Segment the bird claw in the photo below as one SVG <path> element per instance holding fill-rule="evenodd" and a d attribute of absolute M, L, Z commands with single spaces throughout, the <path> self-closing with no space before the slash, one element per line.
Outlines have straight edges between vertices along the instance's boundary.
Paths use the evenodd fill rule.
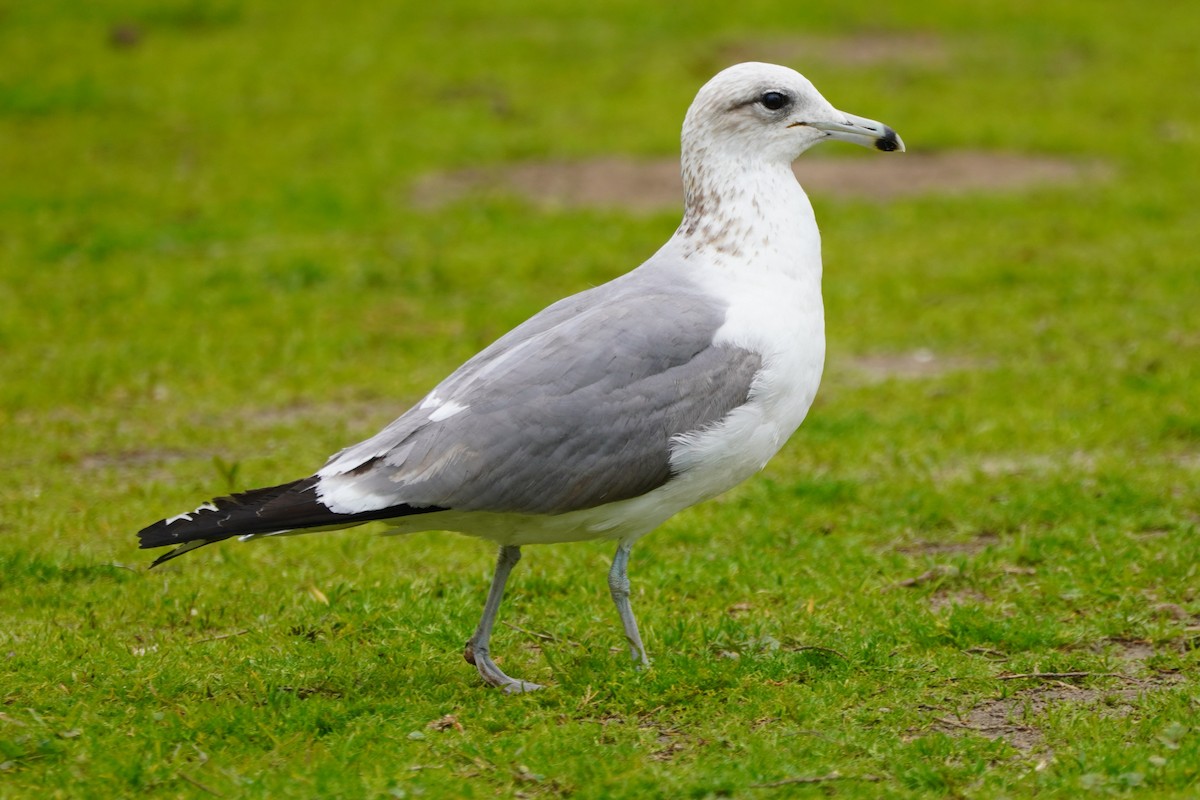
<path fill-rule="evenodd" d="M 501 687 L 503 692 L 507 694 L 519 694 L 532 692 L 546 687 L 543 685 L 534 683 L 510 678 L 508 683 Z"/>
<path fill-rule="evenodd" d="M 472 642 L 468 642 L 464 651 L 464 659 L 476 667 L 481 677 L 487 684 L 500 689 L 507 694 L 519 694 L 532 692 L 546 687 L 540 684 L 512 678 L 504 673 L 492 660 L 486 650 L 477 649 Z"/>

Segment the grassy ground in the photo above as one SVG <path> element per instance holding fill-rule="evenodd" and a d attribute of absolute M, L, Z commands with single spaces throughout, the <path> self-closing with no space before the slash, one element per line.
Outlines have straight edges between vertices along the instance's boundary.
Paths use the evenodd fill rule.
<path fill-rule="evenodd" d="M 0 797 L 817 796 L 869 797 L 1194 796 L 1200 781 L 1197 705 L 1200 321 L 1196 6 L 1176 2 L 1151 14 L 1120 2 L 1006 2 L 981 13 L 961 4 L 739 3 L 669 9 L 631 0 L 584 12 L 554 3 L 445 3 L 406 8 L 226 0 L 147 0 L 86 4 L 0 2 Z M 459 653 L 482 605 L 494 553 L 486 544 L 445 534 L 386 541 L 356 532 L 209 549 L 151 573 L 132 533 L 217 492 L 305 475 L 335 449 L 375 430 L 473 351 L 548 302 L 627 270 L 669 236 L 677 215 L 536 209 L 512 199 L 413 210 L 408 186 L 427 171 L 528 159 L 671 155 L 684 109 L 700 83 L 732 59 L 780 58 L 806 72 L 837 106 L 894 124 L 914 152 L 958 148 L 1046 154 L 1104 163 L 1112 178 L 1016 193 L 815 202 L 825 237 L 830 352 L 827 382 L 808 422 L 764 475 L 717 501 L 680 515 L 634 550 L 634 602 L 656 665 L 644 674 L 630 668 L 605 588 L 608 546 L 529 548 L 511 586 L 494 647 L 510 672 L 554 687 L 524 698 L 487 691 Z"/>

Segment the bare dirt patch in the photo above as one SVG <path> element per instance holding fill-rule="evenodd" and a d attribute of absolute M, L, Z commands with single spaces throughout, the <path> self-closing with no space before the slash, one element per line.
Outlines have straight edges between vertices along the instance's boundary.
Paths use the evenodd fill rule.
<path fill-rule="evenodd" d="M 345 424 L 368 435 L 398 416 L 420 399 L 419 395 L 407 396 L 399 395 L 395 398 L 344 399 L 319 402 L 301 401 L 275 406 L 247 406 L 231 410 L 223 416 L 221 423 L 233 429 L 238 427 L 248 430 L 263 431 L 300 425 L 307 427 L 326 427 Z M 197 416 L 193 424 L 212 424 L 205 417 Z"/>
<path fill-rule="evenodd" d="M 110 469 L 133 468 L 168 464 L 186 459 L 191 455 L 185 451 L 162 448 L 145 448 L 130 450 L 96 452 L 85 454 L 79 457 L 77 464 L 80 469 L 88 471 L 98 471 Z"/>
<path fill-rule="evenodd" d="M 1171 653 L 1181 654 L 1193 648 L 1193 640 L 1190 635 L 1197 630 L 1192 626 L 1181 627 L 1182 637 L 1157 642 L 1141 639 L 1114 638 L 1101 640 L 1091 645 L 1090 651 L 1107 655 L 1125 676 L 1136 675 L 1143 677 L 1131 678 L 1141 685 L 1160 685 L 1171 684 L 1183 680 L 1182 674 L 1168 667 L 1152 663 L 1157 655 Z"/>
<path fill-rule="evenodd" d="M 1155 649 L 1151 643 L 1138 640 L 1111 640 L 1109 651 L 1117 660 L 1130 667 L 1143 667 L 1155 654 Z"/>
<path fill-rule="evenodd" d="M 837 367 L 868 383 L 879 383 L 890 379 L 911 380 L 931 379 L 955 371 L 982 367 L 986 365 L 964 357 L 940 355 L 924 348 L 905 353 L 886 353 L 861 355 L 839 360 Z"/>
<path fill-rule="evenodd" d="M 989 700 L 973 708 L 961 719 L 952 721 L 943 719 L 938 722 L 945 727 L 971 730 L 989 739 L 1004 739 L 1014 748 L 1025 752 L 1043 744 L 1043 734 L 1032 721 L 1043 715 L 1056 704 L 1064 702 L 1092 707 L 1100 706 L 1102 699 L 1105 704 L 1099 709 L 1103 716 L 1116 717 L 1126 716 L 1134 710 L 1133 702 L 1141 692 L 1134 689 L 1122 689 L 1110 692 L 1088 689 L 1056 689 L 1034 690 L 1022 693 L 1015 697 Z"/>
<path fill-rule="evenodd" d="M 1036 722 L 1054 708 L 1067 704 L 1082 708 L 1102 718 L 1114 719 L 1126 717 L 1136 713 L 1148 693 L 1167 690 L 1183 681 L 1183 676 L 1174 673 L 1154 672 L 1145 677 L 1135 677 L 1124 671 L 1120 673 L 1037 673 L 1025 675 L 1001 674 L 999 680 L 1040 680 L 1046 683 L 1025 688 L 1010 696 L 991 699 L 981 702 L 964 714 L 940 717 L 934 721 L 934 728 L 953 733 L 971 731 L 990 739 L 1004 739 L 1017 750 L 1028 751 L 1042 748 L 1044 737 Z M 1117 657 L 1124 662 L 1124 666 L 1138 672 L 1156 652 L 1148 642 L 1107 640 L 1097 645 L 1107 648 L 1115 645 Z M 1078 687 L 1072 681 L 1088 678 L 1119 678 L 1124 685 L 1113 688 Z"/>
<path fill-rule="evenodd" d="M 436 208 L 472 196 L 520 197 L 544 208 L 615 208 L 639 215 L 681 208 L 683 192 L 677 157 L 652 160 L 609 157 L 583 161 L 529 162 L 500 167 L 471 169 L 430 174 L 416 181 L 411 191 L 411 202 L 418 208 Z M 812 156 L 797 161 L 795 172 L 807 191 L 816 196 L 880 201 L 909 196 L 1021 191 L 1042 186 L 1070 184 L 1105 177 L 1109 171 L 1101 165 L 1058 158 L 978 151 L 949 151 L 937 153 L 912 153 L 890 158 L 836 158 Z"/>
<path fill-rule="evenodd" d="M 1200 471 L 1200 452 L 1182 453 L 1173 457 L 1174 463 L 1181 468 L 1192 471 Z"/>
<path fill-rule="evenodd" d="M 1069 470 L 1082 475 L 1091 475 L 1099 468 L 1095 454 L 1079 451 L 1070 451 L 1052 454 L 1023 453 L 1004 455 L 978 455 L 967 458 L 947 461 L 936 470 L 936 479 L 940 482 L 950 482 L 1025 475 L 1046 475 Z"/>
<path fill-rule="evenodd" d="M 1023 751 L 1038 749 L 1044 744 L 1044 735 L 1035 722 L 1056 706 L 1067 703 L 1088 709 L 1104 718 L 1121 718 L 1135 713 L 1142 697 L 1150 686 L 1113 689 L 1095 689 L 1063 685 L 1054 687 L 1038 687 L 1023 691 L 1012 697 L 992 699 L 979 704 L 963 715 L 939 718 L 935 723 L 936 728 L 950 733 L 973 732 L 990 739 L 1002 739 L 1016 749 Z"/>
<path fill-rule="evenodd" d="M 936 613 L 958 606 L 990 604 L 991 599 L 983 593 L 973 589 L 967 588 L 954 590 L 940 590 L 931 595 L 928 600 L 930 609 Z"/>
<path fill-rule="evenodd" d="M 1010 746 L 1022 751 L 1030 751 L 1043 743 L 1043 734 L 1038 728 L 1025 720 L 1026 716 L 1016 699 L 988 701 L 975 707 L 965 715 L 954 718 L 947 717 L 939 718 L 935 724 L 936 728 L 951 734 L 960 734 L 967 731 L 973 732 L 990 739 L 1004 739 Z"/>
<path fill-rule="evenodd" d="M 932 541 L 920 541 L 896 546 L 895 550 L 901 553 L 917 555 L 964 554 L 970 555 L 979 553 L 1000 542 L 1000 535 L 992 531 L 982 531 L 970 539 L 963 541 L 944 542 Z"/>

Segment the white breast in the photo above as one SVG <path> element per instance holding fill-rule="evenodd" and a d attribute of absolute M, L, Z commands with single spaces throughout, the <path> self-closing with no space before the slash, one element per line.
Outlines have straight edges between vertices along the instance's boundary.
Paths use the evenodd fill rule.
<path fill-rule="evenodd" d="M 788 169 L 737 177 L 755 187 L 753 191 L 739 195 L 722 211 L 737 221 L 724 227 L 742 232 L 741 239 L 710 248 L 682 245 L 691 276 L 708 292 L 729 302 L 725 324 L 717 331 L 714 342 L 746 349 L 759 354 L 763 362 L 747 403 L 711 429 L 679 438 L 671 464 L 700 500 L 725 491 L 760 470 L 798 428 L 814 401 L 824 365 L 825 345 L 820 238 L 810 203 Z M 769 208 L 759 205 L 757 197 L 777 198 Z"/>

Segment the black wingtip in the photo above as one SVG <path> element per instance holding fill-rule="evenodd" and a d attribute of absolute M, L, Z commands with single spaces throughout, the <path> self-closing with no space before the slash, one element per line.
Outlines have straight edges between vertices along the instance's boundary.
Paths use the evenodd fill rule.
<path fill-rule="evenodd" d="M 174 549 L 154 561 L 151 568 L 205 545 L 228 539 L 250 535 L 266 535 L 306 529 L 330 529 L 353 526 L 367 522 L 446 510 L 439 507 L 418 507 L 401 505 L 353 514 L 342 514 L 332 511 L 319 500 L 316 493 L 317 477 L 309 477 L 281 485 L 250 490 L 215 499 L 202 505 L 194 511 L 158 521 L 138 532 L 139 548 L 146 549 L 175 545 Z"/>
<path fill-rule="evenodd" d="M 144 549 L 173 545 L 182 545 L 199 540 L 216 541 L 253 533 L 270 533 L 303 526 L 306 521 L 315 518 L 325 520 L 334 515 L 317 500 L 315 493 L 316 478 L 306 478 L 276 486 L 254 489 L 217 498 L 201 505 L 194 511 L 163 519 L 138 532 L 139 546 Z"/>

